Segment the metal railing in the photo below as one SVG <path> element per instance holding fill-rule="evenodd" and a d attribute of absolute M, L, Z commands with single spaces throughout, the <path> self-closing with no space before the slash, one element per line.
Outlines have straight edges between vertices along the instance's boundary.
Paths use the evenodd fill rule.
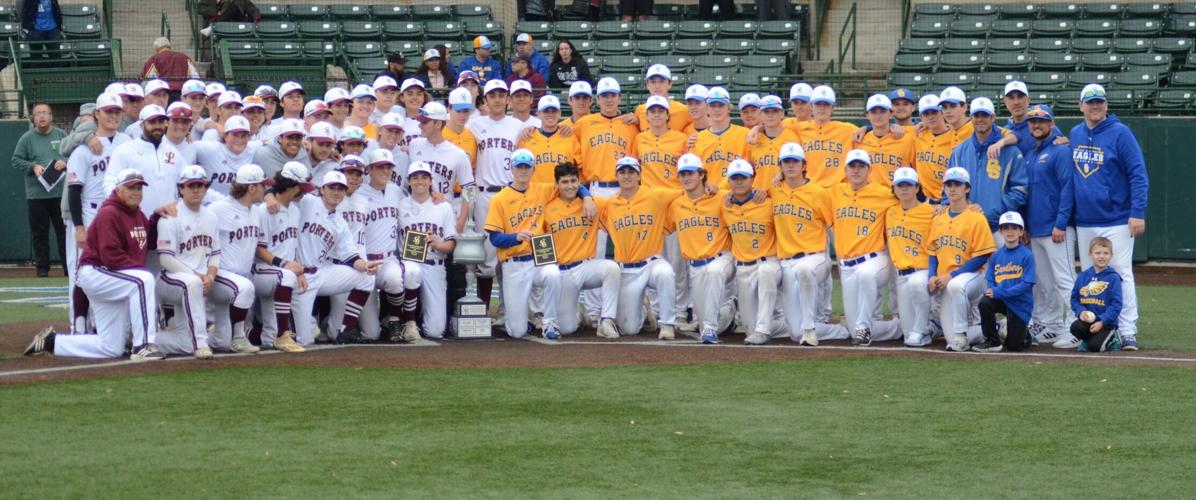
<path fill-rule="evenodd" d="M 901 38 L 908 36 L 909 26 L 912 8 L 912 0 L 902 0 L 901 5 Z"/>
<path fill-rule="evenodd" d="M 839 72 L 842 72 L 847 50 L 850 49 L 851 53 L 851 70 L 857 69 L 856 60 L 856 49 L 857 19 L 858 21 L 857 10 L 858 4 L 853 2 L 839 34 L 838 43 L 838 50 Z M 847 33 L 848 24 L 852 28 L 845 44 L 844 38 Z"/>
<path fill-rule="evenodd" d="M 815 47 L 814 59 L 821 60 L 821 44 L 823 31 L 825 26 L 830 8 L 830 4 L 829 0 L 816 0 L 815 4 L 818 11 L 817 15 L 815 40 L 812 42 Z"/>
<path fill-rule="evenodd" d="M 102 23 L 104 27 L 106 38 L 115 38 L 113 31 L 112 19 L 113 5 L 113 0 L 103 0 L 102 7 L 102 17 L 103 15 Z"/>
<path fill-rule="evenodd" d="M 172 31 L 165 11 L 161 12 L 160 32 L 160 36 L 164 37 L 168 39 L 172 39 L 171 32 Z"/>

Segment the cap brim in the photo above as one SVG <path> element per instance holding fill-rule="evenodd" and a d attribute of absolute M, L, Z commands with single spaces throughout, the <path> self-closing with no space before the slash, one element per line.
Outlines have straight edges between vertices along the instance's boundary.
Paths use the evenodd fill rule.
<path fill-rule="evenodd" d="M 252 132 L 248 129 L 239 128 L 235 128 L 233 129 L 226 129 L 224 133 L 243 132 L 249 133 Z"/>
<path fill-rule="evenodd" d="M 464 111 L 476 109 L 474 105 L 469 103 L 462 103 L 460 104 L 453 104 L 452 106 L 453 110 L 458 111 Z"/>
<path fill-rule="evenodd" d="M 155 114 L 153 115 L 149 115 L 151 116 L 141 118 L 142 121 L 148 121 L 160 118 L 166 119 L 169 118 L 168 115 L 164 114 Z M 191 117 L 187 117 L 188 119 Z"/>
<path fill-rule="evenodd" d="M 407 174 L 407 178 L 409 178 L 417 174 L 423 174 L 431 176 L 431 172 L 426 170 L 416 170 L 412 171 Z"/>
<path fill-rule="evenodd" d="M 623 165 L 621 166 L 617 166 L 616 168 L 616 172 L 617 172 L 621 170 L 633 170 L 640 173 L 640 169 L 638 167 L 630 165 Z"/>
<path fill-rule="evenodd" d="M 699 172 L 703 170 L 701 167 L 683 167 L 678 169 L 678 173 L 691 172 Z"/>
<path fill-rule="evenodd" d="M 779 161 L 790 160 L 798 160 L 805 161 L 805 157 L 795 156 L 783 156 L 779 158 Z"/>
<path fill-rule="evenodd" d="M 922 109 L 920 109 L 919 112 L 920 114 L 923 113 L 930 111 L 942 111 L 942 110 L 941 106 L 931 106 L 933 107 L 929 107 Z"/>
<path fill-rule="evenodd" d="M 1092 96 L 1094 97 L 1089 97 L 1081 100 L 1082 103 L 1089 103 L 1095 101 L 1107 101 L 1107 97 L 1097 96 Z"/>
<path fill-rule="evenodd" d="M 548 110 L 552 110 L 561 111 L 561 108 L 557 106 L 545 106 L 547 107 L 542 107 L 538 108 L 538 112 L 543 112 Z"/>
<path fill-rule="evenodd" d="M 117 105 L 110 105 L 106 106 L 98 107 L 95 109 L 98 111 L 111 110 L 109 109 L 122 110 L 123 112 L 123 106 Z"/>
<path fill-rule="evenodd" d="M 811 102 L 814 104 L 824 103 L 829 104 L 835 104 L 835 101 L 827 99 L 813 99 Z"/>
<path fill-rule="evenodd" d="M 147 186 L 150 184 L 144 180 L 129 180 L 118 184 L 123 186 L 136 185 Z"/>
<path fill-rule="evenodd" d="M 521 167 L 526 168 L 534 168 L 534 164 L 522 163 L 517 163 L 512 165 L 512 168 L 517 168 Z"/>
<path fill-rule="evenodd" d="M 904 179 L 900 179 L 902 180 L 898 180 L 894 181 L 894 185 L 910 184 L 911 185 L 918 185 L 918 182 L 914 180 Z"/>
<path fill-rule="evenodd" d="M 572 98 L 572 97 L 581 96 L 593 97 L 592 93 L 588 92 L 584 92 L 578 91 L 580 92 L 574 92 L 570 93 L 569 97 Z"/>
<path fill-rule="evenodd" d="M 716 98 L 712 99 L 707 97 L 706 102 L 708 104 L 718 104 L 729 105 L 730 102 L 729 99 Z"/>
<path fill-rule="evenodd" d="M 302 136 L 300 137 L 307 135 L 301 131 L 284 131 L 279 134 L 280 137 L 291 136 Z M 318 136 L 313 138 L 319 138 Z M 327 138 L 331 140 L 333 138 Z"/>

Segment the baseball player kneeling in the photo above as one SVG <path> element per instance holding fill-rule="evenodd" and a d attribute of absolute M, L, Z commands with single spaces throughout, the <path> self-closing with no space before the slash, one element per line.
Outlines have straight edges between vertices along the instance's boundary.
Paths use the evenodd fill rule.
<path fill-rule="evenodd" d="M 428 235 L 428 253 L 424 262 L 403 262 L 405 268 L 415 267 L 419 269 L 419 301 L 422 311 L 423 333 L 427 337 L 438 339 L 443 337 L 446 326 L 447 275 L 445 260 L 455 248 L 458 223 L 463 224 L 463 219 L 459 222 L 450 203 L 439 203 L 433 200 L 434 186 L 432 166 L 422 161 L 415 161 L 409 165 L 406 183 L 410 190 L 410 196 L 402 197 L 398 204 L 400 227 L 399 241 L 405 241 L 407 231 L 417 231 Z M 417 340 L 420 333 L 416 330 L 413 340 Z"/>
<path fill-rule="evenodd" d="M 264 240 L 261 225 L 252 208 L 262 201 L 265 194 L 265 175 L 261 168 L 254 164 L 245 164 L 238 169 L 229 188 L 230 196 L 210 205 L 206 210 L 214 214 L 217 221 L 220 247 L 219 269 L 208 297 L 215 312 L 215 331 L 208 344 L 215 349 L 251 353 L 261 350 L 247 341 L 246 319 L 256 296 L 250 273 L 258 245 Z"/>
<path fill-rule="evenodd" d="M 304 348 L 295 342 L 292 324 L 292 304 L 296 293 L 303 293 L 308 286 L 303 266 L 298 259 L 298 240 L 300 217 L 299 199 L 312 189 L 307 168 L 299 162 L 287 162 L 275 176 L 270 192 L 279 207 L 276 213 L 270 214 L 265 203 L 255 206 L 253 210 L 263 230 L 264 240 L 259 245 L 256 252 L 257 260 L 253 265 L 252 276 L 260 307 L 262 328 L 261 337 L 262 345 L 286 352 L 304 352 Z"/>
<path fill-rule="evenodd" d="M 896 275 L 895 287 L 890 293 L 896 293 L 899 315 L 905 346 L 918 347 L 929 345 L 935 333 L 930 329 L 931 301 L 927 286 L 929 275 L 927 271 L 929 255 L 927 249 L 930 238 L 930 231 L 934 208 L 929 204 L 918 199 L 920 189 L 918 173 L 912 168 L 902 167 L 894 171 L 893 190 L 900 203 L 889 208 L 885 218 L 889 253 Z"/>
<path fill-rule="evenodd" d="M 362 234 L 367 260 L 381 262 L 377 275 L 377 285 L 386 301 L 382 306 L 386 318 L 381 329 L 390 342 L 404 341 L 411 342 L 419 339 L 419 331 L 416 321 L 417 309 L 421 283 L 420 268 L 417 264 L 402 262 L 394 254 L 398 247 L 399 207 L 400 201 L 405 195 L 398 186 L 390 182 L 394 167 L 393 155 L 390 150 L 376 149 L 371 155 L 368 170 L 368 182 L 360 187 L 353 196 L 364 204 L 365 212 Z M 373 293 L 367 302 L 362 322 L 368 338 L 380 329 L 373 326 L 377 321 L 381 300 L 378 293 Z"/>
<path fill-rule="evenodd" d="M 159 300 L 166 306 L 170 306 L 164 318 L 169 326 L 173 315 L 180 315 L 181 321 L 174 322 L 168 336 L 164 335 L 158 344 L 166 354 L 192 354 L 199 359 L 211 359 L 212 353 L 208 340 L 205 298 L 211 290 L 218 272 L 221 249 L 216 216 L 202 206 L 209 182 L 206 172 L 196 164 L 183 168 L 179 175 L 178 188 L 181 198 L 176 206 L 177 216 L 159 219 L 157 226 L 157 251 L 161 268 L 156 288 Z M 181 335 L 180 329 L 185 329 L 186 336 Z"/>
<path fill-rule="evenodd" d="M 740 318 L 742 324 L 751 329 L 745 340 L 748 345 L 764 345 L 772 336 L 782 334 L 786 328 L 785 322 L 777 313 L 777 294 L 781 281 L 781 270 L 776 258 L 775 234 L 773 229 L 772 204 L 755 199 L 753 186 L 755 169 L 746 160 L 736 159 L 727 166 L 727 174 L 731 190 L 730 204 L 723 207 L 722 214 L 731 236 L 731 248 L 735 260 Z"/>
<path fill-rule="evenodd" d="M 699 339 L 707 344 L 717 343 L 718 333 L 726 330 L 734 319 L 735 309 L 733 288 L 735 268 L 730 249 L 730 236 L 721 212 L 726 191 L 710 194 L 707 190 L 707 173 L 696 154 L 684 154 L 677 160 L 677 171 L 685 194 L 672 202 L 669 208 L 670 225 L 676 234 L 680 255 L 686 260 L 687 283 L 692 293 L 695 320 L 699 323 Z"/>
<path fill-rule="evenodd" d="M 944 174 L 944 191 L 949 202 L 948 210 L 934 217 L 931 230 L 928 290 L 941 300 L 941 323 L 947 342 L 946 350 L 959 352 L 969 350 L 971 344 L 979 343 L 983 337 L 979 329 L 969 329 L 970 318 L 978 316 L 977 307 L 986 285 L 982 267 L 995 248 L 993 237 L 984 214 L 969 208 L 970 178 L 966 169 L 952 166 Z"/>

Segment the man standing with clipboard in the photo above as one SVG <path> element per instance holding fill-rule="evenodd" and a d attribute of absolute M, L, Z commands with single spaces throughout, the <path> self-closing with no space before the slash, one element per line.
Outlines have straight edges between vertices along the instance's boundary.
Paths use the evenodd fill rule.
<path fill-rule="evenodd" d="M 65 268 L 65 228 L 60 208 L 63 180 L 67 164 L 59 152 L 59 144 L 67 134 L 63 130 L 53 125 L 53 115 L 48 104 L 33 104 L 31 111 L 32 128 L 19 138 L 12 156 L 12 166 L 25 175 L 25 192 L 28 208 L 28 219 L 33 247 L 33 257 L 38 277 L 48 277 L 50 262 L 49 231 L 52 227 L 57 238 L 59 257 Z"/>

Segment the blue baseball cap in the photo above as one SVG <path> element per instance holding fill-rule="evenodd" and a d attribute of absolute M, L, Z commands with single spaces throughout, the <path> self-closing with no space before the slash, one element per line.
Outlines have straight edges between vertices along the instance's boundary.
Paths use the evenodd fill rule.
<path fill-rule="evenodd" d="M 517 167 L 521 166 L 534 167 L 535 161 L 532 152 L 526 149 L 520 149 L 513 152 L 511 159 L 512 167 Z"/>
<path fill-rule="evenodd" d="M 720 103 L 728 106 L 730 102 L 730 96 L 726 89 L 719 87 L 714 87 L 709 89 L 706 101 L 707 104 L 716 103 Z"/>
<path fill-rule="evenodd" d="M 916 103 L 917 101 L 916 95 L 908 89 L 902 88 L 898 88 L 893 90 L 889 93 L 888 97 L 891 102 L 894 102 L 900 99 L 903 99 L 912 103 Z"/>
<path fill-rule="evenodd" d="M 1032 106 L 1031 106 L 1027 112 L 1026 117 L 1029 120 L 1042 120 L 1049 121 L 1053 120 L 1053 112 L 1049 105 L 1043 104 L 1037 104 Z"/>

